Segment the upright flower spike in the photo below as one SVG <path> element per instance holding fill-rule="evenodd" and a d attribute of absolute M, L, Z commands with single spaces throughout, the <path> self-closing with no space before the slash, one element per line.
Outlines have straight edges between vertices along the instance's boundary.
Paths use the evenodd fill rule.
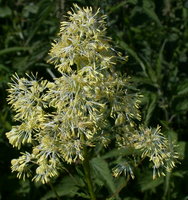
<path fill-rule="evenodd" d="M 115 142 L 117 148 L 124 149 L 130 148 L 132 154 L 126 157 L 122 157 L 122 162 L 118 164 L 114 171 L 115 176 L 123 172 L 128 176 L 134 177 L 134 166 L 147 156 L 153 164 L 154 178 L 157 170 L 158 175 L 164 174 L 164 170 L 169 170 L 174 167 L 174 161 L 176 154 L 169 147 L 168 142 L 161 133 L 159 128 L 153 129 L 138 127 L 136 122 L 141 120 L 140 110 L 139 112 L 140 96 L 135 91 L 134 86 L 131 82 L 129 77 L 123 76 L 114 69 L 118 61 L 121 56 L 119 52 L 114 53 L 110 38 L 105 36 L 106 25 L 105 20 L 106 16 L 100 16 L 99 10 L 93 14 L 92 8 L 80 8 L 75 4 L 73 9 L 69 12 L 67 21 L 62 22 L 58 37 L 52 45 L 49 62 L 54 64 L 61 74 L 59 78 L 54 78 L 53 82 L 42 80 L 37 81 L 35 77 L 19 78 L 16 74 L 13 78 L 9 92 L 8 100 L 16 114 L 14 119 L 21 124 L 13 127 L 11 131 L 6 134 L 11 144 L 15 147 L 19 148 L 28 143 L 32 146 L 31 152 L 22 153 L 20 157 L 12 161 L 12 171 L 17 172 L 18 178 L 33 177 L 33 180 L 47 183 L 53 178 L 58 176 L 64 162 L 73 163 L 79 161 L 84 164 L 86 157 L 88 148 L 95 148 L 95 144 L 103 144 L 105 148 L 111 141 Z"/>

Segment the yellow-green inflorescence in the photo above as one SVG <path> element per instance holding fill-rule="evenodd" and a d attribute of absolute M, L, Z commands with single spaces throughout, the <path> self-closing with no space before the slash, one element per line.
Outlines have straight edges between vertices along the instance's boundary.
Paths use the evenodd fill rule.
<path fill-rule="evenodd" d="M 120 53 L 116 52 L 111 45 L 111 39 L 105 36 L 106 25 L 105 20 L 106 16 L 100 16 L 99 11 L 93 13 L 92 8 L 80 8 L 74 4 L 74 9 L 68 13 L 68 20 L 62 22 L 58 38 L 52 45 L 49 62 L 55 65 L 61 76 L 57 78 L 52 82 L 45 80 L 36 80 L 35 76 L 29 75 L 25 78 L 20 78 L 14 74 L 9 92 L 8 100 L 16 114 L 14 118 L 20 125 L 13 126 L 11 131 L 6 134 L 11 144 L 20 149 L 22 145 L 28 144 L 32 152 L 25 152 L 17 159 L 12 159 L 12 171 L 16 171 L 19 178 L 31 177 L 36 181 L 41 181 L 43 184 L 49 182 L 51 178 L 58 176 L 64 162 L 71 163 L 84 160 L 84 148 L 94 148 L 96 144 L 100 143 L 106 147 L 113 140 L 120 149 L 129 148 L 135 152 L 134 163 L 125 157 L 123 162 L 119 163 L 114 170 L 114 175 L 117 176 L 123 172 L 128 175 L 134 178 L 133 168 L 136 164 L 136 162 L 148 157 L 153 166 L 153 176 L 160 175 L 174 167 L 174 160 L 176 156 L 169 144 L 167 140 L 162 134 L 159 127 L 153 129 L 145 128 L 136 124 L 141 118 L 139 110 L 140 97 L 135 91 L 129 77 L 124 76 L 115 71 L 118 60 L 127 59 L 122 57 Z"/>

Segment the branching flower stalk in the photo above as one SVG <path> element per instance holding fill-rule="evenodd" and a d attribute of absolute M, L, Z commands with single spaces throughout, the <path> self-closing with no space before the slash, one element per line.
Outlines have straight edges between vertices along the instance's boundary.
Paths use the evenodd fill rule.
<path fill-rule="evenodd" d="M 52 82 L 45 80 L 37 80 L 35 76 L 27 75 L 27 78 L 20 78 L 15 74 L 10 85 L 8 100 L 16 114 L 14 118 L 19 125 L 13 126 L 11 131 L 6 134 L 11 144 L 19 149 L 24 145 L 28 144 L 31 150 L 30 152 L 21 153 L 20 157 L 12 160 L 12 171 L 17 173 L 18 178 L 24 178 L 32 177 L 32 180 L 47 183 L 53 178 L 58 176 L 65 162 L 70 163 L 81 162 L 84 166 L 86 175 L 89 171 L 89 162 L 86 150 L 95 148 L 96 144 L 103 144 L 104 148 L 115 140 L 116 147 L 121 149 L 130 148 L 132 155 L 126 157 L 122 157 L 122 161 L 113 170 L 115 176 L 119 176 L 122 172 L 126 175 L 134 178 L 134 167 L 143 159 L 148 157 L 153 167 L 153 177 L 163 175 L 174 167 L 174 162 L 177 156 L 170 144 L 160 131 L 160 127 L 154 128 L 148 128 L 141 125 L 141 117 L 139 109 L 140 99 L 140 95 L 136 91 L 129 77 L 120 74 L 116 69 L 117 64 L 119 60 L 127 60 L 120 53 L 113 49 L 110 38 L 105 35 L 106 29 L 105 16 L 100 16 L 99 10 L 94 14 L 91 8 L 81 8 L 74 4 L 74 9 L 68 13 L 67 21 L 63 21 L 57 38 L 52 45 L 49 62 L 55 65 L 55 68 L 60 72 L 61 76 L 57 78 Z M 91 182 L 91 177 L 88 173 L 87 179 L 88 187 L 90 191 L 91 199 L 95 199 Z"/>

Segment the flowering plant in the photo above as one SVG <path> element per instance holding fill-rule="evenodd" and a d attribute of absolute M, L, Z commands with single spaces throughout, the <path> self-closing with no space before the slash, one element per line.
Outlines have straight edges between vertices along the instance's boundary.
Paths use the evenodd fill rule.
<path fill-rule="evenodd" d="M 12 171 L 17 173 L 18 178 L 32 177 L 32 180 L 47 183 L 53 178 L 57 177 L 64 167 L 64 163 L 79 163 L 83 165 L 83 169 L 85 173 L 85 179 L 87 184 L 91 199 L 95 199 L 90 172 L 90 156 L 97 145 L 105 148 L 113 145 L 120 150 L 129 150 L 129 155 L 119 154 L 120 160 L 118 164 L 113 169 L 114 176 L 118 176 L 123 172 L 128 177 L 134 178 L 134 168 L 138 166 L 142 160 L 148 157 L 153 167 L 153 179 L 157 176 L 163 175 L 174 167 L 174 162 L 177 157 L 172 146 L 160 131 L 160 127 L 154 128 L 145 127 L 140 123 L 141 118 L 139 107 L 141 95 L 137 94 L 130 78 L 122 74 L 116 70 L 116 66 L 119 60 L 127 61 L 127 57 L 123 57 L 120 53 L 113 49 L 110 38 L 105 35 L 106 27 L 105 20 L 106 16 L 100 16 L 98 11 L 93 13 L 92 8 L 81 8 L 74 4 L 74 9 L 69 14 L 68 20 L 62 22 L 58 37 L 52 45 L 49 62 L 55 65 L 55 67 L 62 75 L 51 82 L 46 80 L 39 80 L 33 75 L 27 75 L 27 78 L 19 78 L 17 74 L 13 76 L 11 86 L 9 90 L 8 100 L 16 114 L 14 118 L 19 124 L 12 127 L 12 130 L 6 134 L 11 144 L 19 149 L 23 145 L 28 144 L 30 152 L 25 152 L 18 158 L 12 160 Z"/>

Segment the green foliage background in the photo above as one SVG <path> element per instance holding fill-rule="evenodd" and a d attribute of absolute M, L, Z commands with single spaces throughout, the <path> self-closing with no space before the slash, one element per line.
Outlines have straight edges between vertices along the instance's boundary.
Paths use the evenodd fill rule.
<path fill-rule="evenodd" d="M 187 134 L 188 126 L 188 120 L 187 116 L 188 110 L 188 40 L 188 0 L 120 0 L 116 1 L 112 0 L 94 1 L 79 0 L 75 1 L 69 0 L 39 0 L 41 1 L 33 0 L 29 1 L 25 0 L 0 0 L 0 102 L 0 189 L 0 199 L 28 199 L 40 199 L 44 200 L 49 199 L 55 199 L 55 195 L 52 191 L 49 185 L 45 185 L 35 184 L 28 180 L 24 181 L 19 180 L 10 171 L 10 160 L 17 156 L 18 152 L 9 145 L 4 133 L 11 129 L 12 121 L 12 114 L 6 100 L 8 83 L 12 74 L 16 72 L 22 77 L 27 72 L 38 72 L 38 77 L 42 77 L 51 79 L 50 72 L 54 70 L 46 62 L 50 45 L 59 29 L 59 22 L 74 3 L 78 3 L 79 6 L 92 6 L 96 9 L 100 6 L 101 12 L 108 15 L 108 35 L 112 37 L 115 45 L 124 54 L 129 55 L 129 61 L 124 65 L 118 66 L 119 70 L 132 76 L 134 80 L 144 97 L 142 103 L 142 108 L 143 122 L 148 126 L 162 125 L 163 131 L 166 135 L 168 139 L 177 143 L 177 150 L 180 156 L 180 163 L 173 172 L 153 181 L 151 177 L 152 172 L 143 165 L 137 172 L 137 178 L 126 183 L 125 178 L 113 179 L 109 170 L 109 166 L 112 165 L 111 158 L 116 156 L 119 152 L 112 150 L 108 152 L 101 158 L 96 158 L 91 161 L 95 181 L 98 186 L 99 199 L 104 199 L 109 195 L 109 199 L 138 200 L 138 199 L 149 200 L 161 199 L 165 200 L 176 199 L 184 200 L 188 199 L 188 138 Z M 63 199 L 88 199 L 84 191 L 85 186 L 82 179 L 83 173 L 78 167 L 76 176 L 71 165 L 68 168 L 69 173 L 65 172 L 54 185 L 54 188 Z"/>

